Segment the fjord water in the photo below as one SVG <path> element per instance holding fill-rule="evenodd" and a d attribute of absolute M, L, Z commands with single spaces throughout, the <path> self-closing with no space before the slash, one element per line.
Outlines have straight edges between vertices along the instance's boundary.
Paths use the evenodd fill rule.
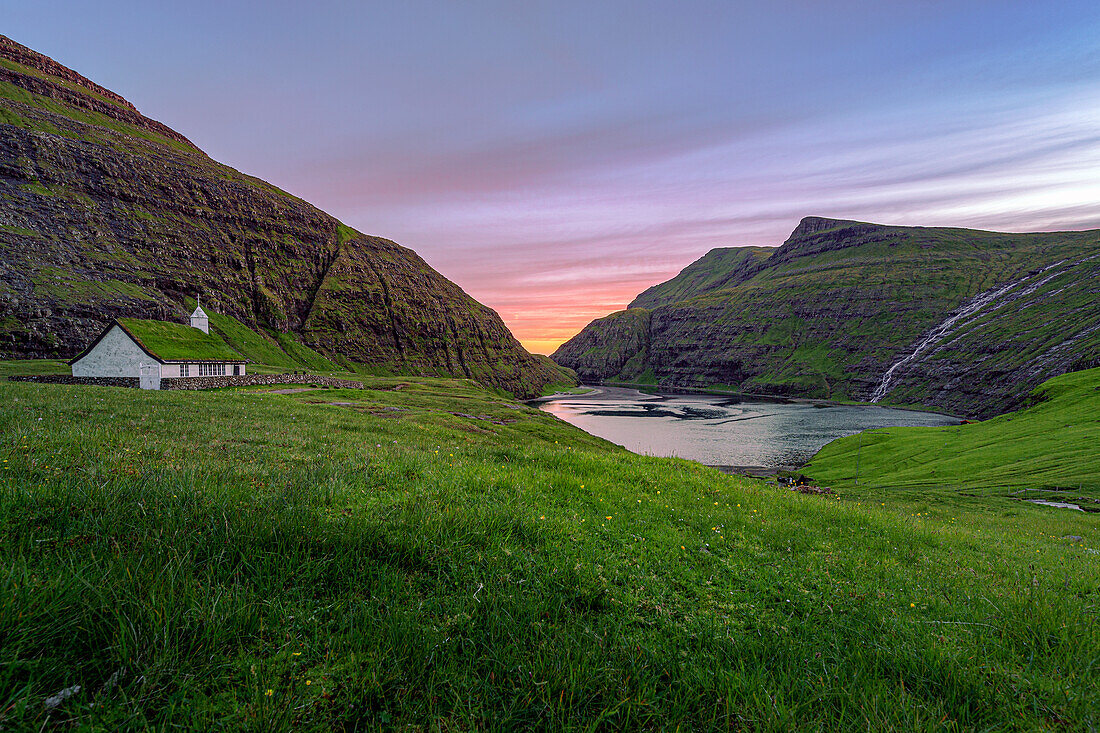
<path fill-rule="evenodd" d="M 542 403 L 540 408 L 594 435 L 610 440 L 636 453 L 689 459 L 709 465 L 778 467 L 800 465 L 831 440 L 872 428 L 899 426 L 936 426 L 957 424 L 959 419 L 939 414 L 870 406 L 821 405 L 695 394 L 647 394 L 628 388 L 598 387 L 589 394 L 557 397 Z"/>

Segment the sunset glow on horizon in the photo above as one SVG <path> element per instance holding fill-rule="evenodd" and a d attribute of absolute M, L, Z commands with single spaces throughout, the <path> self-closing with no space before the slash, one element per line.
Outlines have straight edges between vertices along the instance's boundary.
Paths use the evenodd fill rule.
<path fill-rule="evenodd" d="M 145 114 L 183 133 L 212 157 L 292 192 L 361 231 L 398 241 L 499 314 L 527 349 L 547 354 L 593 319 L 621 309 L 645 288 L 667 279 L 714 247 L 781 244 L 804 215 L 898 224 L 1024 231 L 1100 228 L 1100 6 L 1093 2 L 805 2 L 444 3 L 413 0 L 398 4 L 272 3 L 262 15 L 244 5 L 201 1 L 174 8 L 135 3 L 29 3 L 6 12 L 4 33 L 125 96 Z"/>

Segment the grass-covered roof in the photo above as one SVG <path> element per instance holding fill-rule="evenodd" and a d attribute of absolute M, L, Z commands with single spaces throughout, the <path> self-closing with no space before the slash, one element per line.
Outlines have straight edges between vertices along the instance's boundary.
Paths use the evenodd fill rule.
<path fill-rule="evenodd" d="M 183 324 L 163 321 L 128 318 L 119 318 L 118 323 L 150 354 L 164 361 L 227 361 L 244 362 L 244 358 L 225 343 L 220 337 Z"/>

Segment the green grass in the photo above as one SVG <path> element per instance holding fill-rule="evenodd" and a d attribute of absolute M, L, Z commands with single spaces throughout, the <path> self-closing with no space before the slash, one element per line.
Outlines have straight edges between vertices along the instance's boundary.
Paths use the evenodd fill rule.
<path fill-rule="evenodd" d="M 45 80 L 63 87 L 80 94 L 120 108 L 129 111 L 125 106 L 116 100 L 101 94 L 88 87 L 37 70 L 17 62 L 6 59 L 0 58 L 0 67 L 23 74 Z"/>
<path fill-rule="evenodd" d="M 71 304 L 108 303 L 126 300 L 156 302 L 156 298 L 140 285 L 113 279 L 104 281 L 83 279 L 78 275 L 56 268 L 42 266 L 32 276 L 36 291 L 46 294 L 57 304 Z"/>
<path fill-rule="evenodd" d="M 41 235 L 36 231 L 22 227 L 0 224 L 0 229 L 16 234 L 27 237 L 41 238 Z"/>
<path fill-rule="evenodd" d="M 301 343 L 295 334 L 287 333 L 281 333 L 276 335 L 279 346 L 296 362 L 308 369 L 327 372 L 342 371 L 341 367 L 313 349 Z"/>
<path fill-rule="evenodd" d="M 338 241 L 342 245 L 353 239 L 362 235 L 354 229 L 342 223 L 337 224 Z"/>
<path fill-rule="evenodd" d="M 596 391 L 592 388 L 588 387 L 572 387 L 570 388 L 562 387 L 546 394 L 558 394 L 579 395 L 586 394 Z"/>
<path fill-rule="evenodd" d="M 279 369 L 294 370 L 303 366 L 297 362 L 281 348 L 276 340 L 252 329 L 231 316 L 219 313 L 212 308 L 207 312 L 211 330 L 235 350 L 258 366 L 263 365 Z M 184 308 L 190 312 L 194 310 L 197 304 L 194 298 L 184 298 Z"/>
<path fill-rule="evenodd" d="M 543 388 L 540 397 L 546 397 L 556 395 L 579 395 L 596 391 L 592 388 L 586 387 L 574 387 L 567 383 L 554 385 L 552 384 Z"/>
<path fill-rule="evenodd" d="M 55 192 L 37 181 L 35 182 L 19 184 L 20 189 L 34 193 L 40 196 L 44 196 L 51 197 L 57 195 Z"/>
<path fill-rule="evenodd" d="M 243 357 L 254 362 L 248 370 L 258 373 L 280 373 L 305 370 L 318 373 L 350 375 L 348 370 L 332 362 L 314 350 L 302 344 L 291 334 L 278 334 L 271 336 L 255 331 L 231 316 L 215 312 L 212 308 L 208 311 L 211 333 L 208 337 L 182 323 L 131 319 L 123 319 L 124 325 L 131 328 L 148 348 L 163 358 L 170 359 L 192 358 L 199 359 L 238 359 Z M 184 298 L 184 308 L 192 312 L 196 306 L 195 298 Z M 111 282 L 112 287 L 125 284 Z"/>
<path fill-rule="evenodd" d="M 5 378 L 12 375 L 70 374 L 71 368 L 66 361 L 54 360 L 20 359 L 18 360 L 0 360 L 0 378 Z"/>
<path fill-rule="evenodd" d="M 676 277 L 651 287 L 636 297 L 627 308 L 654 308 L 682 300 L 728 285 L 731 279 L 736 279 L 736 273 L 743 271 L 769 256 L 775 250 L 767 247 L 733 247 L 714 249 L 682 270 Z"/>
<path fill-rule="evenodd" d="M 1094 518 L 991 498 L 931 508 L 905 501 L 805 496 L 680 460 L 639 457 L 462 380 L 368 377 L 366 390 L 319 390 L 288 395 L 242 390 L 187 393 L 0 383 L 0 725 L 7 729 L 77 726 L 87 729 L 349 730 L 411 727 L 424 730 L 509 729 L 1016 730 L 1096 728 L 1100 706 L 1099 570 L 1091 548 L 1059 539 L 1066 534 L 1095 536 Z M 42 704 L 46 697 L 76 684 L 83 689 L 50 716 Z"/>
<path fill-rule="evenodd" d="M 61 134 L 61 131 L 54 125 L 48 122 L 41 120 L 32 120 L 25 117 L 13 110 L 5 108 L 0 108 L 0 124 L 12 125 L 20 128 L 36 130 L 53 134 Z"/>
<path fill-rule="evenodd" d="M 1071 373 L 1049 380 L 1033 392 L 1031 407 L 982 422 L 942 428 L 891 428 L 875 430 L 835 441 L 823 448 L 803 470 L 821 483 L 855 488 L 857 457 L 859 464 L 859 489 L 867 494 L 889 494 L 894 491 L 938 491 L 979 493 L 1031 498 L 1075 499 L 1083 495 L 1100 501 L 1100 368 Z"/>
<path fill-rule="evenodd" d="M 219 335 L 204 332 L 187 324 L 155 320 L 128 318 L 118 318 L 118 322 L 152 353 L 162 359 L 173 360 L 238 360 L 244 357 L 227 345 Z"/>
<path fill-rule="evenodd" d="M 102 127 L 134 137 L 162 144 L 184 153 L 193 153 L 197 151 L 194 147 L 181 142 L 135 126 L 98 112 L 78 109 L 62 102 L 27 90 L 10 82 L 0 80 L 0 97 L 24 104 L 86 124 Z"/>

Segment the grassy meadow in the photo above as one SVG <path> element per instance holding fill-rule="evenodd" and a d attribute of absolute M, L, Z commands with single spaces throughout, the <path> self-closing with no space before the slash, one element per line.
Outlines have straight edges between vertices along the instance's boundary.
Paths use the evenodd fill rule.
<path fill-rule="evenodd" d="M 1066 374 L 1047 381 L 1032 393 L 1029 407 L 981 422 L 941 428 L 884 428 L 834 441 L 820 451 L 803 471 L 822 483 L 845 488 L 846 493 L 862 492 L 869 496 L 909 494 L 915 496 L 953 496 L 964 490 L 970 497 L 1000 497 L 1072 502 L 1100 511 L 1100 368 Z"/>
<path fill-rule="evenodd" d="M 377 730 L 559 729 L 752 730 L 1093 730 L 1100 722 L 1100 597 L 1095 515 L 1055 510 L 993 496 L 937 502 L 918 494 L 861 492 L 811 497 L 685 461 L 637 456 L 501 395 L 460 380 L 367 377 L 365 390 L 161 392 L 0 382 L 0 729 Z M 80 689 L 51 709 L 45 699 L 79 685 Z"/>

